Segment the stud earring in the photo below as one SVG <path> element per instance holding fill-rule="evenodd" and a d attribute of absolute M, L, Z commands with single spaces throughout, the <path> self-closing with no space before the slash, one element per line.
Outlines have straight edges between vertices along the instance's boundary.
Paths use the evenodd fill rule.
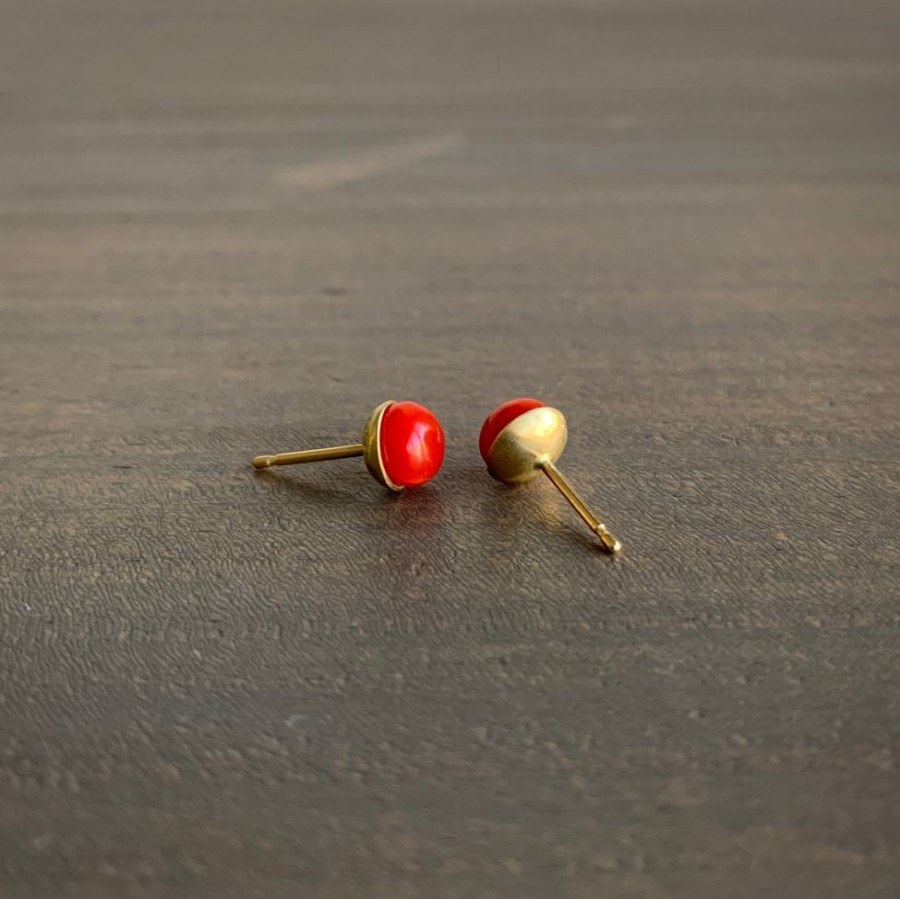
<path fill-rule="evenodd" d="M 564 449 L 567 438 L 566 420 L 560 411 L 532 398 L 519 398 L 502 404 L 487 417 L 480 432 L 479 448 L 491 475 L 496 479 L 508 484 L 520 484 L 532 480 L 542 471 L 563 495 L 589 527 L 599 538 L 605 550 L 611 554 L 618 553 L 623 546 L 597 518 L 577 495 L 554 464 Z"/>
<path fill-rule="evenodd" d="M 440 468 L 444 457 L 445 440 L 443 430 L 436 416 L 424 406 L 410 401 L 388 401 L 378 406 L 371 414 L 364 428 L 361 443 L 327 448 L 258 456 L 253 459 L 253 468 L 262 469 L 278 465 L 286 465 L 362 456 L 370 473 L 381 484 L 394 491 L 422 485 L 431 479 Z"/>

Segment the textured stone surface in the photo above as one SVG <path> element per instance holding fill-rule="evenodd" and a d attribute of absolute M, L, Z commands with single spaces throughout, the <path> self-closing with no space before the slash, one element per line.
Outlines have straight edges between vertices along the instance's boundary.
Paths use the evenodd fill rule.
<path fill-rule="evenodd" d="M 865 1 L 394 2 L 20 0 L 4 3 L 0 43 L 0 524 L 0 894 L 6 897 L 511 897 L 895 897 L 900 889 L 900 643 L 898 589 L 898 268 L 900 264 L 900 70 L 897 3 Z M 351 462 L 252 474 L 251 454 L 352 440 L 378 401 L 408 395 L 430 406 L 448 431 L 446 466 L 430 485 L 394 498 Z M 476 447 L 480 423 L 496 404 L 530 394 L 564 410 L 571 428 L 564 469 L 627 545 L 623 559 L 611 561 L 546 482 L 509 491 L 489 479 Z"/>

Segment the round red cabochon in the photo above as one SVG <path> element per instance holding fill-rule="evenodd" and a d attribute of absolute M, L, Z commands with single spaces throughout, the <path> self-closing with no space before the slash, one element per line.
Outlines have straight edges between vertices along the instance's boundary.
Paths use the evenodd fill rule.
<path fill-rule="evenodd" d="M 490 450 L 499 433 L 516 418 L 532 409 L 544 406 L 541 401 L 531 398 L 518 398 L 507 402 L 498 407 L 488 415 L 481 429 L 479 440 L 479 449 L 484 460 L 488 463 Z"/>
<path fill-rule="evenodd" d="M 383 415 L 380 432 L 380 451 L 385 472 L 392 483 L 401 487 L 420 486 L 432 478 L 440 469 L 444 456 L 445 442 L 444 433 L 436 416 L 426 407 L 412 401 L 401 401 L 389 405 Z"/>

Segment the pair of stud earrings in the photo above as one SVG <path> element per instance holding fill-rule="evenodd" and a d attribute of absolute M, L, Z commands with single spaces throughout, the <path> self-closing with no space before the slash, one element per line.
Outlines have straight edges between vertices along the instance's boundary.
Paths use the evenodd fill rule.
<path fill-rule="evenodd" d="M 419 486 L 434 478 L 444 459 L 444 432 L 436 416 L 426 407 L 411 401 L 388 401 L 375 408 L 364 427 L 361 443 L 311 450 L 258 456 L 253 459 L 255 469 L 286 465 L 362 456 L 370 473 L 383 485 L 393 491 Z M 575 493 L 555 464 L 567 442 L 567 426 L 563 413 L 535 399 L 521 398 L 504 403 L 488 415 L 479 435 L 479 449 L 492 477 L 507 484 L 520 484 L 531 480 L 543 472 L 601 541 L 603 548 L 612 555 L 621 551 L 621 544 Z"/>

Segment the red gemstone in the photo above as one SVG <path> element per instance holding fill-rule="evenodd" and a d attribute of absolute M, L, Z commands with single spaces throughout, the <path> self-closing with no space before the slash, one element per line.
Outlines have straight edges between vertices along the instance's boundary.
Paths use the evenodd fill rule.
<path fill-rule="evenodd" d="M 400 487 L 414 487 L 424 484 L 434 476 L 440 468 L 444 457 L 445 440 L 443 430 L 436 416 L 424 406 L 410 401 L 392 403 L 383 414 L 380 432 L 380 448 L 383 467 L 390 481 Z"/>
<path fill-rule="evenodd" d="M 484 460 L 488 462 L 491 448 L 499 433 L 510 423 L 524 413 L 545 405 L 539 400 L 531 398 L 519 398 L 507 402 L 498 407 L 488 415 L 481 429 L 479 440 L 479 449 Z"/>

